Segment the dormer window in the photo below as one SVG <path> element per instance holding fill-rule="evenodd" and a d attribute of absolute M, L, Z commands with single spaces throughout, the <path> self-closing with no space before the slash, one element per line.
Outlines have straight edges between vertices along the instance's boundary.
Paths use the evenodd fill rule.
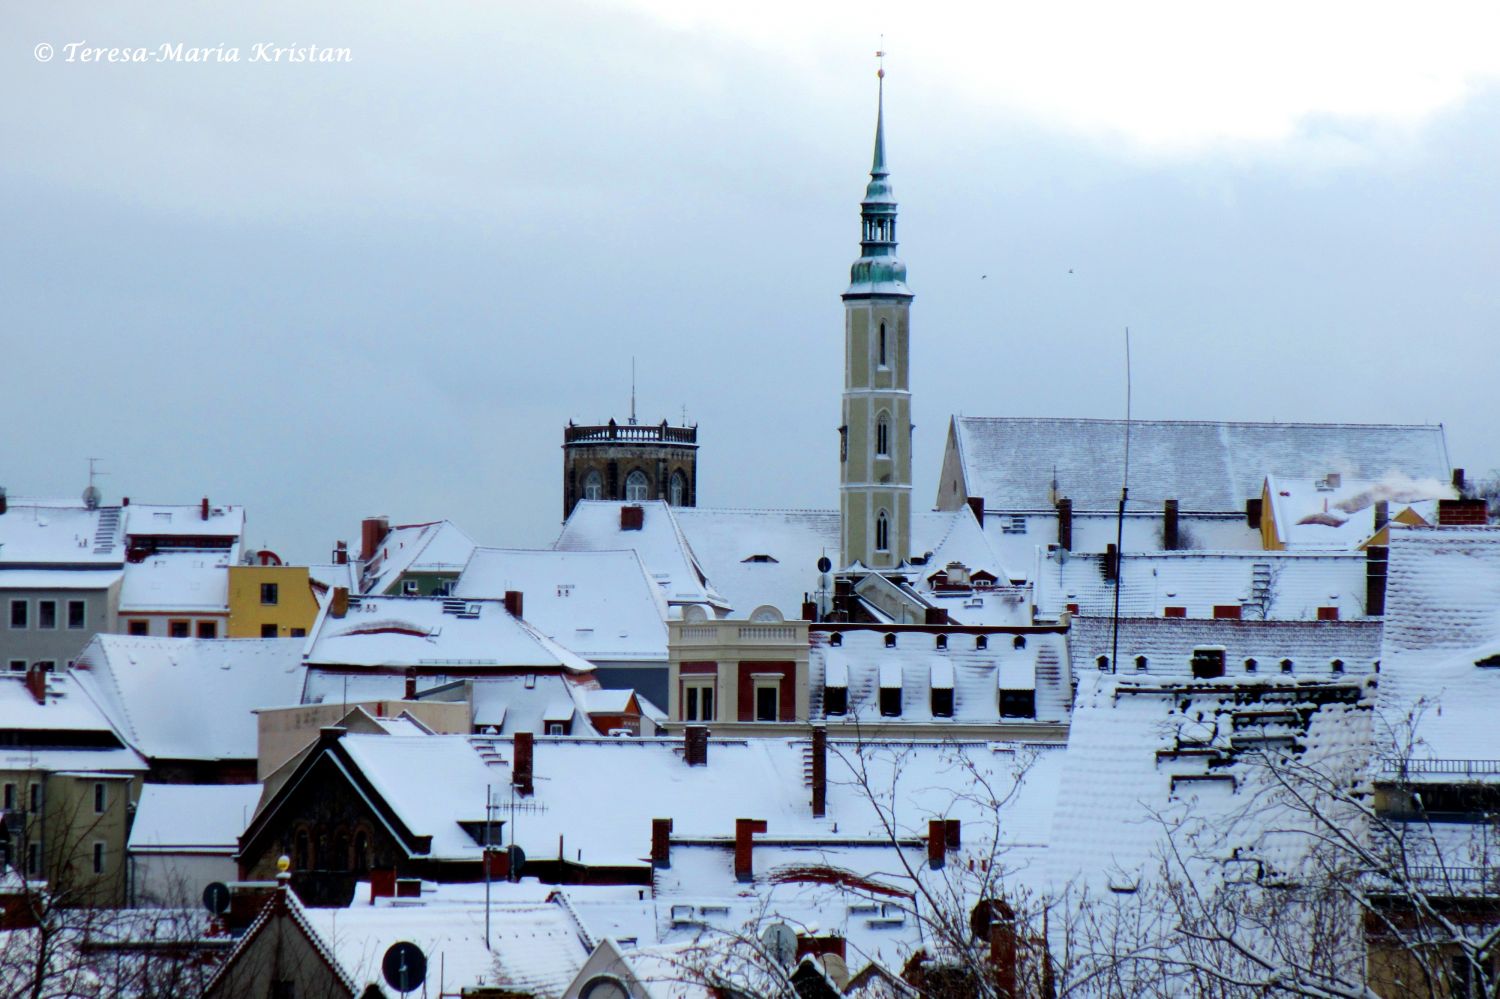
<path fill-rule="evenodd" d="M 1345 665 L 1343 660 L 1336 658 L 1332 660 L 1330 665 L 1332 674 L 1341 674 L 1345 672 Z"/>
<path fill-rule="evenodd" d="M 1013 638 L 1013 648 L 1017 650 L 1021 650 L 1026 648 L 1026 640 L 1024 636 L 1018 635 Z"/>
<path fill-rule="evenodd" d="M 939 634 L 935 636 L 935 648 L 938 650 L 947 650 L 948 646 L 948 636 L 945 634 Z"/>
<path fill-rule="evenodd" d="M 955 670 L 950 662 L 933 663 L 930 673 L 930 711 L 934 718 L 948 718 L 954 715 L 954 684 Z"/>
<path fill-rule="evenodd" d="M 902 668 L 896 663 L 886 663 L 881 665 L 879 673 L 879 710 L 882 717 L 900 717 L 902 708 Z"/>
<path fill-rule="evenodd" d="M 988 636 L 980 634 L 975 636 L 975 647 L 976 651 L 983 651 L 988 649 Z"/>
<path fill-rule="evenodd" d="M 1210 679 L 1224 676 L 1225 670 L 1225 653 L 1224 649 L 1204 648 L 1194 649 L 1191 660 L 1192 675 L 1196 679 Z"/>
<path fill-rule="evenodd" d="M 897 643 L 897 636 L 893 633 L 886 633 L 884 637 L 884 644 L 886 648 L 895 648 Z"/>

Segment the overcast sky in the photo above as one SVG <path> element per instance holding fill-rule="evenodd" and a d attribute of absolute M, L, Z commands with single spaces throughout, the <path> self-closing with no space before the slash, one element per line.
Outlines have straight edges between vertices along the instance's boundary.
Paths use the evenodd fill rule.
<path fill-rule="evenodd" d="M 0 481 L 13 496 L 78 496 L 96 455 L 107 500 L 243 502 L 250 544 L 317 561 L 371 513 L 408 521 L 450 517 L 481 543 L 546 545 L 561 519 L 561 426 L 627 415 L 634 355 L 641 419 L 700 423 L 700 503 L 707 506 L 836 507 L 843 291 L 854 256 L 875 115 L 874 51 L 886 36 L 888 149 L 912 289 L 917 501 L 931 503 L 949 415 L 1123 416 L 1123 327 L 1131 327 L 1139 418 L 1444 423 L 1452 462 L 1482 475 L 1499 466 L 1500 300 L 1500 9 L 1493 4 L 1028 4 L 802 3 L 714 4 L 677 0 L 522 3 L 0 3 L 0 319 L 2 323 Z M 67 61 L 69 45 L 238 47 L 238 64 Z M 251 62 L 255 43 L 349 48 L 352 63 L 324 65 Z"/>

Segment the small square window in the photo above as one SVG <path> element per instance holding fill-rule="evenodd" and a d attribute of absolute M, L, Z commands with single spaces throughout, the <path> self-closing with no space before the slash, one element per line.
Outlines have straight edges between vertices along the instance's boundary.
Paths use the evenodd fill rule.
<path fill-rule="evenodd" d="M 1294 668 L 1294 662 L 1290 659 L 1283 659 L 1280 663 L 1280 669 L 1282 673 L 1289 674 L 1293 672 Z"/>
<path fill-rule="evenodd" d="M 82 600 L 69 600 L 67 606 L 67 628 L 71 630 L 81 630 L 85 627 L 86 615 L 86 603 Z"/>
<path fill-rule="evenodd" d="M 211 621 L 198 621 L 196 630 L 198 639 L 213 639 L 217 638 L 217 622 Z"/>
<path fill-rule="evenodd" d="M 1223 649 L 1201 649 L 1194 649 L 1191 661 L 1192 674 L 1195 679 L 1207 679 L 1223 677 L 1225 673 L 1225 654 Z"/>
<path fill-rule="evenodd" d="M 566 734 L 566 727 L 564 723 L 555 721 L 546 723 L 546 734 L 550 736 L 560 736 Z"/>
<path fill-rule="evenodd" d="M 306 629 L 299 627 L 290 628 L 290 637 L 306 637 Z"/>
<path fill-rule="evenodd" d="M 13 599 L 10 604 L 10 629 L 25 629 L 29 627 L 29 602 L 24 599 Z"/>
<path fill-rule="evenodd" d="M 279 584 L 275 583 L 260 583 L 260 601 L 262 605 L 277 605 L 279 601 Z"/>
<path fill-rule="evenodd" d="M 420 595 L 419 581 L 412 579 L 403 580 L 402 587 L 402 594 L 410 596 L 415 596 Z"/>
<path fill-rule="evenodd" d="M 169 621 L 169 636 L 173 638 L 186 638 L 190 637 L 190 622 L 185 620 Z"/>
<path fill-rule="evenodd" d="M 27 668 L 27 661 L 24 659 L 11 659 L 9 662 L 9 669 L 13 672 L 25 672 Z"/>
<path fill-rule="evenodd" d="M 38 629 L 53 630 L 57 628 L 58 623 L 57 604 L 56 600 L 38 600 Z"/>
<path fill-rule="evenodd" d="M 47 660 L 41 660 L 37 664 L 43 672 L 49 673 L 55 671 L 55 661 Z"/>
<path fill-rule="evenodd" d="M 825 687 L 824 696 L 824 714 L 841 716 L 847 714 L 848 694 L 847 687 L 839 686 Z"/>
<path fill-rule="evenodd" d="M 129 621 L 127 626 L 128 634 L 134 636 L 149 636 L 149 621 L 137 619 Z"/>
<path fill-rule="evenodd" d="M 1035 718 L 1035 691 L 1022 689 L 1001 689 L 999 696 L 1001 718 Z"/>
<path fill-rule="evenodd" d="M 261 638 L 276 638 L 279 634 L 279 626 L 274 623 L 265 623 L 261 625 Z"/>

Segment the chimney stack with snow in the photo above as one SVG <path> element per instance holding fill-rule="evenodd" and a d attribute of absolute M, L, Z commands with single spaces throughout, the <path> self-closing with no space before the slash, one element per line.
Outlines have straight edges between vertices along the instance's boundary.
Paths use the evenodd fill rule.
<path fill-rule="evenodd" d="M 507 613 L 514 618 L 521 619 L 523 615 L 523 591 L 507 590 L 504 594 L 504 606 Z"/>
<path fill-rule="evenodd" d="M 1169 551 L 1177 550 L 1180 545 L 1179 504 L 1178 499 L 1166 499 L 1164 505 L 1163 549 Z"/>
<path fill-rule="evenodd" d="M 519 731 L 514 734 L 512 773 L 512 783 L 517 792 L 525 796 L 531 795 L 534 790 L 533 778 L 534 756 L 533 733 L 524 731 Z"/>
<path fill-rule="evenodd" d="M 812 730 L 811 767 L 811 809 L 813 818 L 823 818 L 826 814 L 827 761 L 827 731 L 825 726 L 819 725 Z"/>
<path fill-rule="evenodd" d="M 1451 480 L 1453 488 L 1461 495 L 1465 491 L 1466 485 L 1465 470 L 1462 468 L 1453 468 Z"/>
<path fill-rule="evenodd" d="M 1378 532 L 1389 523 L 1389 502 L 1385 500 L 1379 500 L 1374 505 L 1374 531 Z"/>
<path fill-rule="evenodd" d="M 332 593 L 329 608 L 329 615 L 335 618 L 342 618 L 347 614 L 349 605 L 349 590 L 345 587 L 334 587 Z"/>
<path fill-rule="evenodd" d="M 205 496 L 201 501 L 201 519 L 204 521 L 208 521 L 210 514 L 210 503 L 209 498 Z"/>
<path fill-rule="evenodd" d="M 753 880 L 753 864 L 752 855 L 754 834 L 767 832 L 767 822 L 763 820 L 743 819 L 736 819 L 735 838 L 735 876 L 739 882 L 748 882 Z"/>
<path fill-rule="evenodd" d="M 381 541 L 389 531 L 389 520 L 385 517 L 368 517 L 363 520 L 361 528 L 361 544 L 359 557 L 360 561 L 369 561 L 374 555 Z"/>
<path fill-rule="evenodd" d="M 335 548 L 332 554 L 334 564 L 341 565 L 347 565 L 349 560 L 347 542 L 341 540 L 336 542 Z"/>
<path fill-rule="evenodd" d="M 629 505 L 620 507 L 620 531 L 638 531 L 643 529 L 644 515 L 644 508 L 638 505 Z"/>
<path fill-rule="evenodd" d="M 691 725 L 684 729 L 684 760 L 690 766 L 707 766 L 709 730 L 705 726 Z"/>
<path fill-rule="evenodd" d="M 1064 550 L 1072 550 L 1072 500 L 1068 498 L 1059 498 L 1057 502 L 1057 545 Z"/>
<path fill-rule="evenodd" d="M 1487 502 L 1483 499 L 1439 499 L 1438 504 L 1438 526 L 1486 526 L 1488 518 Z"/>
<path fill-rule="evenodd" d="M 927 838 L 927 851 L 929 867 L 934 870 L 941 869 L 945 863 L 947 844 L 947 825 L 945 820 L 932 818 L 929 822 L 929 830 Z"/>
<path fill-rule="evenodd" d="M 670 867 L 670 838 L 673 827 L 673 820 L 669 818 L 654 818 L 652 822 L 651 859 L 653 868 L 665 869 Z"/>

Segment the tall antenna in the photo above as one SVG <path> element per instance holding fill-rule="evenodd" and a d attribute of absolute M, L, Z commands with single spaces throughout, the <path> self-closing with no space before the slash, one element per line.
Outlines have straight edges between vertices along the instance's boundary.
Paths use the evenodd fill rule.
<path fill-rule="evenodd" d="M 1123 577 L 1123 520 L 1128 498 L 1128 483 L 1132 401 L 1131 382 L 1130 333 L 1127 325 L 1125 332 L 1126 415 L 1124 433 L 1124 455 L 1122 485 L 1117 518 L 1117 540 L 1114 557 L 1114 595 L 1112 625 L 1112 649 L 1110 659 L 1111 672 L 1118 672 L 1119 612 Z"/>
<path fill-rule="evenodd" d="M 630 425 L 636 425 L 637 421 L 636 410 L 636 358 L 632 355 L 631 378 L 631 396 L 629 421 Z"/>

